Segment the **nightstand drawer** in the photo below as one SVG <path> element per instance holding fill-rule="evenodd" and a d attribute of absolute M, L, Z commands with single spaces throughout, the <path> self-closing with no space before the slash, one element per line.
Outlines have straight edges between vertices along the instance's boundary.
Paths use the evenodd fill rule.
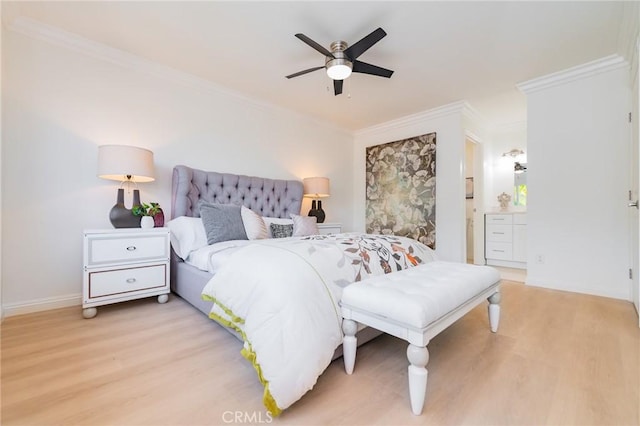
<path fill-rule="evenodd" d="M 166 243 L 168 235 L 156 235 L 143 235 L 126 237 L 124 236 L 114 236 L 98 238 L 90 238 L 88 242 L 88 251 L 87 266 L 139 261 L 158 259 L 165 259 L 169 257 Z"/>
<path fill-rule="evenodd" d="M 160 288 L 166 286 L 166 271 L 167 265 L 158 265 L 154 266 L 111 270 L 110 271 L 94 272 L 89 272 L 89 299 L 100 297 L 113 295 L 148 289 Z"/>
<path fill-rule="evenodd" d="M 322 235 L 334 234 L 341 233 L 341 224 L 339 223 L 322 223 L 317 225 L 319 233 Z"/>

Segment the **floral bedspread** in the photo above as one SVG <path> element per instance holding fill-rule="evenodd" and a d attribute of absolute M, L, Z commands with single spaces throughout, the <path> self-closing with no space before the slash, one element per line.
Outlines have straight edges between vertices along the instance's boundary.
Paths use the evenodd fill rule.
<path fill-rule="evenodd" d="M 339 271 L 340 278 L 334 278 L 333 283 L 341 287 L 364 279 L 373 275 L 385 274 L 415 266 L 424 262 L 435 260 L 435 252 L 423 244 L 409 238 L 390 235 L 352 234 L 335 234 L 331 235 L 319 235 L 303 237 L 298 241 L 287 241 L 303 256 L 307 258 L 309 262 L 321 268 L 331 267 L 329 258 L 334 259 L 332 255 L 324 251 L 336 250 L 339 254 L 337 261 L 333 266 Z M 331 277 L 335 272 L 329 269 L 325 272 Z"/>
<path fill-rule="evenodd" d="M 339 303 L 343 287 L 373 275 L 390 273 L 435 260 L 435 253 L 428 247 L 414 240 L 390 235 L 337 234 L 281 239 L 260 240 L 240 248 L 229 257 L 203 290 L 203 298 L 214 302 L 210 317 L 223 325 L 233 328 L 241 334 L 245 343 L 242 354 L 252 362 L 264 387 L 263 403 L 274 416 L 292 404 L 313 387 L 317 379 L 330 363 L 333 353 L 342 341 L 341 318 Z"/>

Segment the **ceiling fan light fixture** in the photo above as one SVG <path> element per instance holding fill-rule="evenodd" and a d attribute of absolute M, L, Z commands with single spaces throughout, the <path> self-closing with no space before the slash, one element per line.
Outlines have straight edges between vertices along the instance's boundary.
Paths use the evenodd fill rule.
<path fill-rule="evenodd" d="M 347 78 L 351 75 L 352 71 L 352 64 L 349 60 L 342 58 L 330 59 L 326 64 L 327 71 L 327 75 L 333 80 L 343 80 Z"/>
<path fill-rule="evenodd" d="M 324 66 L 317 66 L 284 76 L 288 79 L 304 75 L 325 68 L 328 77 L 333 80 L 334 92 L 336 96 L 342 94 L 343 85 L 343 81 L 351 76 L 352 71 L 353 72 L 388 78 L 392 77 L 393 71 L 357 60 L 357 58 L 388 34 L 381 28 L 378 28 L 351 46 L 345 42 L 340 40 L 332 42 L 329 50 L 300 32 L 294 36 L 326 57 Z"/>

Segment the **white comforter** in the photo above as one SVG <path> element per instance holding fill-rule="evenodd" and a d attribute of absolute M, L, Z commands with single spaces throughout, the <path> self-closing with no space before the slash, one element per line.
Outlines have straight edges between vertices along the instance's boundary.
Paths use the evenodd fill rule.
<path fill-rule="evenodd" d="M 411 239 L 393 236 L 377 236 L 362 234 L 339 234 L 274 240 L 261 240 L 238 248 L 217 267 L 217 272 L 203 290 L 203 298 L 214 301 L 211 318 L 240 332 L 245 342 L 242 354 L 253 363 L 264 386 L 264 404 L 273 415 L 277 415 L 296 401 L 314 386 L 318 377 L 328 366 L 335 350 L 342 341 L 341 317 L 338 303 L 344 286 L 372 275 L 383 274 L 435 260 L 435 253 L 427 247 Z"/>

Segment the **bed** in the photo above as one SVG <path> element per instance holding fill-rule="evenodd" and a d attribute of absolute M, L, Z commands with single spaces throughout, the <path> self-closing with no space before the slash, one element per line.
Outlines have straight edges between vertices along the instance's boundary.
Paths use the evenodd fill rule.
<path fill-rule="evenodd" d="M 200 217 L 198 202 L 203 201 L 212 203 L 235 204 L 242 205 L 264 216 L 280 218 L 289 218 L 290 213 L 300 213 L 303 195 L 302 182 L 291 180 L 277 180 L 225 173 L 198 170 L 182 165 L 174 166 L 172 180 L 171 219 L 182 217 Z M 204 287 L 211 278 L 211 272 L 202 270 L 188 264 L 175 253 L 175 245 L 172 245 L 171 268 L 171 290 L 202 312 L 209 315 L 213 302 L 203 300 L 201 294 Z"/>
<path fill-rule="evenodd" d="M 303 192 L 302 182 L 292 180 L 279 180 L 198 170 L 180 165 L 173 169 L 171 217 L 168 225 L 171 230 L 172 249 L 171 290 L 244 341 L 242 355 L 253 364 L 264 387 L 263 402 L 272 415 L 278 415 L 313 387 L 318 377 L 339 351 L 342 340 L 342 318 L 339 305 L 342 288 L 368 277 L 398 271 L 437 259 L 432 250 L 416 241 L 391 235 L 381 236 L 354 233 L 319 236 L 312 218 L 300 215 Z M 372 337 L 374 330 L 368 330 L 370 335 L 359 336 L 360 344 Z M 237 224 L 238 214 L 242 220 Z"/>

